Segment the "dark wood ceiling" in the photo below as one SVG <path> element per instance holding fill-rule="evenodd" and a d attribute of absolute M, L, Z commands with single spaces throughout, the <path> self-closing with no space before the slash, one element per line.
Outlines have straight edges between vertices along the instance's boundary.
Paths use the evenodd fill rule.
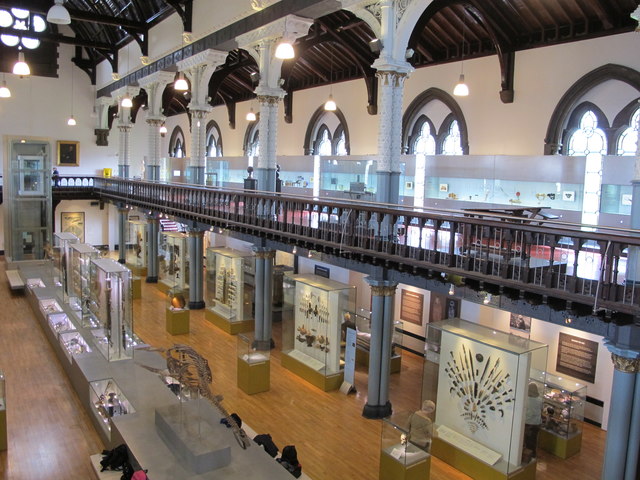
<path fill-rule="evenodd" d="M 517 51 L 632 31 L 638 25 L 629 15 L 637 8 L 637 0 L 434 0 L 419 18 L 408 45 L 407 60 L 417 68 L 491 55 L 499 55 L 504 102 L 512 91 L 513 55 Z M 191 0 L 66 0 L 65 5 L 71 13 L 73 35 L 62 35 L 56 25 L 51 25 L 38 37 L 49 47 L 26 52 L 27 60 L 35 64 L 34 73 L 47 76 L 57 76 L 58 59 L 50 47 L 58 42 L 77 45 L 73 62 L 95 81 L 96 65 L 106 58 L 113 66 L 118 64 L 117 51 L 129 42 L 136 41 L 144 54 L 148 52 L 148 30 L 174 12 L 179 13 L 185 31 L 191 31 Z M 283 88 L 290 92 L 347 80 L 362 79 L 367 87 L 370 111 L 374 114 L 377 91 L 375 73 L 371 66 L 378 54 L 369 46 L 375 35 L 366 23 L 349 12 L 340 9 L 316 19 L 308 34 L 296 42 L 296 58 L 282 65 Z M 254 60 L 244 51 L 232 50 L 224 65 L 220 66 L 211 79 L 209 91 L 212 105 L 230 105 L 253 98 L 258 68 Z M 0 10 L 16 6 L 44 16 L 54 0 L 25 0 L 15 2 L 0 0 Z M 169 115 L 185 112 L 189 95 L 178 94 L 169 87 L 165 93 L 165 113 Z M 3 71 L 9 72 L 17 54 L 15 49 L 3 46 L 0 65 Z M 12 33 L 5 27 L 0 27 L 0 33 Z"/>

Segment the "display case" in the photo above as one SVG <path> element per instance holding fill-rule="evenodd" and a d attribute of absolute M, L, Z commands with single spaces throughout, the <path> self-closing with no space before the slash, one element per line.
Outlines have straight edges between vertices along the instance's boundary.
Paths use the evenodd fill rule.
<path fill-rule="evenodd" d="M 114 417 L 128 414 L 135 413 L 135 410 L 112 378 L 90 382 L 90 401 L 93 407 L 94 414 L 105 433 L 111 432 L 111 419 Z"/>
<path fill-rule="evenodd" d="M 56 336 L 62 332 L 68 331 L 76 329 L 74 325 L 69 318 L 67 314 L 63 312 L 53 313 L 48 315 L 48 322 L 50 327 Z"/>
<path fill-rule="evenodd" d="M 174 335 L 189 333 L 190 327 L 190 313 L 188 307 L 189 292 L 176 287 L 171 289 L 167 293 L 167 303 L 165 315 L 166 317 L 166 329 L 169 334 Z"/>
<path fill-rule="evenodd" d="M 97 327 L 97 320 L 91 312 L 89 308 L 90 298 L 90 268 L 92 260 L 100 258 L 100 252 L 94 247 L 88 244 L 78 244 L 70 244 L 70 249 L 71 267 L 69 272 L 70 282 L 70 290 L 69 305 L 76 304 L 78 308 L 74 308 L 80 320 L 83 327 L 93 328 Z"/>
<path fill-rule="evenodd" d="M 254 325 L 255 259 L 252 253 L 240 251 L 224 247 L 212 247 L 207 249 L 206 288 L 206 305 L 205 318 L 228 333 L 235 334 L 252 330 Z"/>
<path fill-rule="evenodd" d="M 370 340 L 371 336 L 371 312 L 364 309 L 358 309 L 355 315 L 356 341 L 356 364 L 369 367 Z M 403 337 L 402 333 L 403 329 L 403 322 L 396 319 L 393 323 L 392 343 L 391 356 L 390 373 L 399 373 L 401 370 L 401 356 L 402 350 L 401 348 Z M 349 326 L 350 322 L 346 321 L 343 324 L 343 341 L 344 339 L 344 333 Z"/>
<path fill-rule="evenodd" d="M 355 316 L 356 287 L 312 274 L 285 274 L 284 283 L 295 284 L 295 288 L 285 288 L 285 302 L 293 302 L 293 315 L 287 317 L 283 320 L 282 335 L 282 365 L 316 386 L 326 391 L 339 388 L 343 380 L 342 339 L 342 324 Z"/>
<path fill-rule="evenodd" d="M 380 479 L 399 480 L 428 479 L 430 474 L 431 454 L 430 456 L 428 446 L 421 447 L 412 442 L 411 420 L 412 413 L 401 411 L 383 419 L 382 424 L 380 466 Z"/>
<path fill-rule="evenodd" d="M 5 379 L 4 374 L 2 370 L 0 370 L 0 451 L 7 449 L 7 433 L 6 410 Z"/>
<path fill-rule="evenodd" d="M 63 312 L 63 310 L 59 303 L 55 299 L 51 298 L 44 299 L 40 299 L 38 303 L 40 311 L 44 317 L 44 318 L 48 318 L 49 315 L 52 314 Z"/>
<path fill-rule="evenodd" d="M 435 401 L 434 433 L 431 454 L 476 479 L 517 479 L 532 478 L 537 463 L 524 455 L 525 422 L 527 405 L 531 404 L 529 382 L 535 381 L 542 385 L 546 368 L 547 345 L 456 318 L 427 324 L 427 353 L 424 366 L 423 387 L 423 400 Z"/>
<path fill-rule="evenodd" d="M 252 394 L 264 392 L 270 390 L 270 342 L 256 340 L 253 333 L 240 333 L 237 337 L 237 382 L 239 388 L 248 394 Z"/>
<path fill-rule="evenodd" d="M 177 288 L 185 291 L 189 285 L 189 269 L 188 238 L 184 233 L 176 232 L 162 232 L 160 236 L 160 242 L 158 251 L 159 263 L 159 271 L 158 288 L 165 292 L 173 288 Z"/>
<path fill-rule="evenodd" d="M 91 312 L 97 320 L 99 327 L 91 331 L 96 340 L 96 346 L 109 362 L 133 357 L 134 344 L 131 287 L 131 271 L 114 260 L 105 258 L 91 260 L 90 269 L 90 280 L 91 284 L 89 306 Z"/>
<path fill-rule="evenodd" d="M 581 448 L 582 428 L 587 389 L 586 385 L 580 384 L 569 378 L 561 377 L 547 373 L 544 388 L 542 416 L 542 425 L 539 437 L 539 447 L 561 458 L 567 458 L 579 452 Z"/>
<path fill-rule="evenodd" d="M 57 276 L 62 287 L 63 299 L 64 302 L 68 302 L 70 291 L 70 272 L 71 268 L 70 251 L 70 246 L 79 242 L 77 236 L 69 232 L 56 232 L 54 235 L 54 242 L 53 255 L 56 272 L 54 272 L 54 282 Z"/>
<path fill-rule="evenodd" d="M 44 282 L 41 278 L 28 278 L 25 283 L 28 289 L 32 290 L 38 288 L 45 288 L 46 286 Z"/>
<path fill-rule="evenodd" d="M 139 220 L 131 220 L 128 222 L 129 226 L 129 240 L 132 244 L 132 248 L 127 249 L 126 262 L 127 267 L 131 270 L 133 275 L 138 276 L 145 276 L 147 272 L 147 247 L 148 243 L 147 222 Z"/>
<path fill-rule="evenodd" d="M 74 356 L 92 352 L 92 350 L 80 333 L 76 331 L 71 331 L 69 332 L 62 332 L 59 336 L 59 341 L 70 363 Z"/>

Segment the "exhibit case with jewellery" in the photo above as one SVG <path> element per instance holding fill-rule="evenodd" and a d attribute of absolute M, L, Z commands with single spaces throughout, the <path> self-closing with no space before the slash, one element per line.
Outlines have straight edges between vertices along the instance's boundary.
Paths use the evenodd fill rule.
<path fill-rule="evenodd" d="M 48 323 L 54 334 L 57 336 L 62 332 L 73 330 L 77 330 L 75 326 L 71 321 L 66 313 L 62 312 L 57 313 L 53 313 L 48 315 Z"/>
<path fill-rule="evenodd" d="M 224 247 L 209 247 L 206 253 L 206 303 L 205 318 L 215 325 L 228 333 L 233 334 L 251 331 L 254 327 L 255 258 L 252 253 L 240 251 Z"/>
<path fill-rule="evenodd" d="M 54 237 L 53 257 L 54 259 L 54 280 L 57 286 L 62 286 L 63 299 L 65 303 L 69 301 L 70 285 L 70 271 L 71 267 L 70 252 L 70 246 L 79 242 L 78 238 L 73 233 L 67 232 L 55 232 Z"/>
<path fill-rule="evenodd" d="M 414 414 L 406 411 L 398 411 L 382 420 L 381 447 L 379 469 L 379 479 L 399 480 L 428 479 L 430 475 L 431 456 L 429 452 L 429 444 L 424 444 L 412 441 L 413 432 L 411 419 Z"/>
<path fill-rule="evenodd" d="M 428 324 L 423 380 L 423 401 L 430 400 L 435 402 L 434 431 L 431 454 L 476 479 L 526 479 L 535 478 L 536 461 L 526 454 L 525 441 L 526 408 L 542 409 L 542 387 L 546 369 L 547 345 L 457 318 Z M 535 385 L 533 395 L 530 383 Z"/>
<path fill-rule="evenodd" d="M 174 286 L 167 293 L 167 304 L 165 314 L 166 331 L 171 335 L 175 335 L 189 333 L 190 325 L 190 312 L 188 306 L 189 292 Z"/>
<path fill-rule="evenodd" d="M 117 416 L 135 413 L 135 410 L 112 378 L 90 382 L 89 386 L 90 390 L 89 396 L 94 415 L 103 431 L 108 434 L 111 432 L 111 419 Z"/>
<path fill-rule="evenodd" d="M 108 361 L 114 361 L 132 358 L 136 342 L 133 333 L 132 299 L 131 290 L 131 271 L 113 259 L 101 258 L 91 260 L 90 273 L 90 279 L 91 287 L 90 292 L 89 309 L 98 321 L 98 328 L 91 330 L 95 344 Z"/>
<path fill-rule="evenodd" d="M 100 258 L 100 252 L 94 247 L 88 244 L 72 244 L 69 249 L 71 262 L 71 266 L 69 274 L 70 282 L 70 297 L 78 307 L 74 309 L 83 327 L 93 328 L 97 327 L 97 319 L 92 314 L 89 308 L 90 296 L 90 268 L 92 260 Z"/>
<path fill-rule="evenodd" d="M 237 335 L 237 383 L 239 388 L 248 394 L 254 394 L 264 392 L 270 390 L 270 347 L 269 343 L 262 341 L 256 341 L 253 332 L 241 333 Z"/>
<path fill-rule="evenodd" d="M 133 275 L 138 276 L 146 276 L 147 272 L 147 222 L 140 220 L 129 220 L 129 241 L 132 247 L 127 249 L 126 260 L 127 267 L 131 270 Z"/>
<path fill-rule="evenodd" d="M 356 287 L 312 274 L 285 274 L 285 303 L 292 305 L 291 315 L 284 316 L 282 328 L 282 365 L 324 391 L 339 389 L 344 378 L 342 354 L 342 324 L 355 316 Z"/>
<path fill-rule="evenodd" d="M 367 367 L 369 366 L 370 341 L 371 337 L 371 312 L 364 309 L 358 309 L 355 314 L 356 340 L 356 364 Z M 393 324 L 392 345 L 391 354 L 390 373 L 399 373 L 401 370 L 401 354 L 403 322 L 398 320 L 394 320 Z M 348 322 L 343 323 L 343 340 L 344 338 Z"/>
<path fill-rule="evenodd" d="M 63 312 L 62 308 L 56 299 L 50 298 L 43 298 L 38 301 L 38 304 L 40 311 L 44 317 L 44 318 L 48 318 L 49 315 Z"/>
<path fill-rule="evenodd" d="M 0 451 L 7 449 L 7 431 L 6 410 L 5 379 L 4 372 L 0 369 Z"/>
<path fill-rule="evenodd" d="M 567 458 L 579 452 L 581 448 L 583 421 L 587 390 L 587 386 L 567 377 L 562 377 L 547 373 L 544 388 L 542 416 L 542 427 L 539 434 L 539 447 L 561 458 Z"/>
<path fill-rule="evenodd" d="M 71 362 L 72 358 L 82 354 L 89 353 L 93 350 L 91 348 L 87 343 L 83 336 L 78 331 L 71 331 L 67 332 L 63 332 L 59 334 L 59 341 L 68 360 Z"/>
<path fill-rule="evenodd" d="M 158 250 L 159 265 L 158 274 L 158 287 L 161 291 L 166 292 L 170 289 L 174 288 L 185 290 L 189 288 L 189 266 L 188 239 L 186 234 L 178 232 L 161 232 Z"/>

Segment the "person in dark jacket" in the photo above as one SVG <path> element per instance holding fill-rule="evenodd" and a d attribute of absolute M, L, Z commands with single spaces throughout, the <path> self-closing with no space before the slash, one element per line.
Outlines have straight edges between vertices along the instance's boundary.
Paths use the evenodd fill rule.
<path fill-rule="evenodd" d="M 302 467 L 298 461 L 296 448 L 292 445 L 288 445 L 283 448 L 281 457 L 276 460 L 296 478 L 300 478 L 302 471 Z"/>
<path fill-rule="evenodd" d="M 253 440 L 259 445 L 263 447 L 266 452 L 272 457 L 275 458 L 279 452 L 279 450 L 275 443 L 274 443 L 270 434 L 262 434 L 255 436 Z"/>

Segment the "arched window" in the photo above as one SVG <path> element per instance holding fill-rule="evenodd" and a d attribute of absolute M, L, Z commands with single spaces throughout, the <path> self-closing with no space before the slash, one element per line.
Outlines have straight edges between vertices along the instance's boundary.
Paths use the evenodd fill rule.
<path fill-rule="evenodd" d="M 324 105 L 322 105 L 313 114 L 309 122 L 305 136 L 304 151 L 304 155 L 321 155 L 325 156 L 336 155 L 348 155 L 350 150 L 348 129 L 344 115 L 339 109 L 333 112 L 324 110 Z"/>
<path fill-rule="evenodd" d="M 222 142 L 221 133 L 219 128 L 216 122 L 212 120 L 208 123 L 207 128 L 206 139 L 207 137 L 206 146 L 206 157 L 218 157 L 223 155 L 222 146 Z"/>
<path fill-rule="evenodd" d="M 329 130 L 326 125 L 323 124 L 318 131 L 315 143 L 314 153 L 318 155 L 324 156 L 328 156 L 332 154 L 332 141 L 331 136 Z"/>
<path fill-rule="evenodd" d="M 346 137 L 343 126 L 339 125 L 335 132 L 334 131 L 332 150 L 334 155 L 348 155 L 347 148 Z"/>
<path fill-rule="evenodd" d="M 461 136 L 459 126 L 457 120 L 452 117 L 445 132 L 444 138 L 442 142 L 442 146 L 441 153 L 444 155 L 463 155 Z"/>
<path fill-rule="evenodd" d="M 423 115 L 421 115 L 417 122 L 414 125 L 410 150 L 410 153 L 415 154 L 433 155 L 436 154 L 436 142 L 433 134 L 434 130 L 433 125 L 430 119 Z"/>
<path fill-rule="evenodd" d="M 247 157 L 258 157 L 260 148 L 259 141 L 259 112 L 255 115 L 257 116 L 256 120 L 249 123 L 245 132 L 244 143 L 244 152 Z"/>
<path fill-rule="evenodd" d="M 617 155 L 626 155 L 635 156 L 637 153 L 637 145 L 640 126 L 640 108 L 638 108 L 632 116 L 629 124 L 630 126 L 623 131 L 618 138 L 617 145 Z"/>
<path fill-rule="evenodd" d="M 578 125 L 569 136 L 567 144 L 567 155 L 587 155 L 591 153 L 599 153 L 603 155 L 607 154 L 607 142 L 605 133 L 603 129 L 599 127 L 598 117 L 593 109 L 588 109 L 580 116 Z"/>
<path fill-rule="evenodd" d="M 173 131 L 170 138 L 169 145 L 169 157 L 181 158 L 186 156 L 186 152 L 184 135 L 181 128 L 178 126 L 176 126 Z"/>

